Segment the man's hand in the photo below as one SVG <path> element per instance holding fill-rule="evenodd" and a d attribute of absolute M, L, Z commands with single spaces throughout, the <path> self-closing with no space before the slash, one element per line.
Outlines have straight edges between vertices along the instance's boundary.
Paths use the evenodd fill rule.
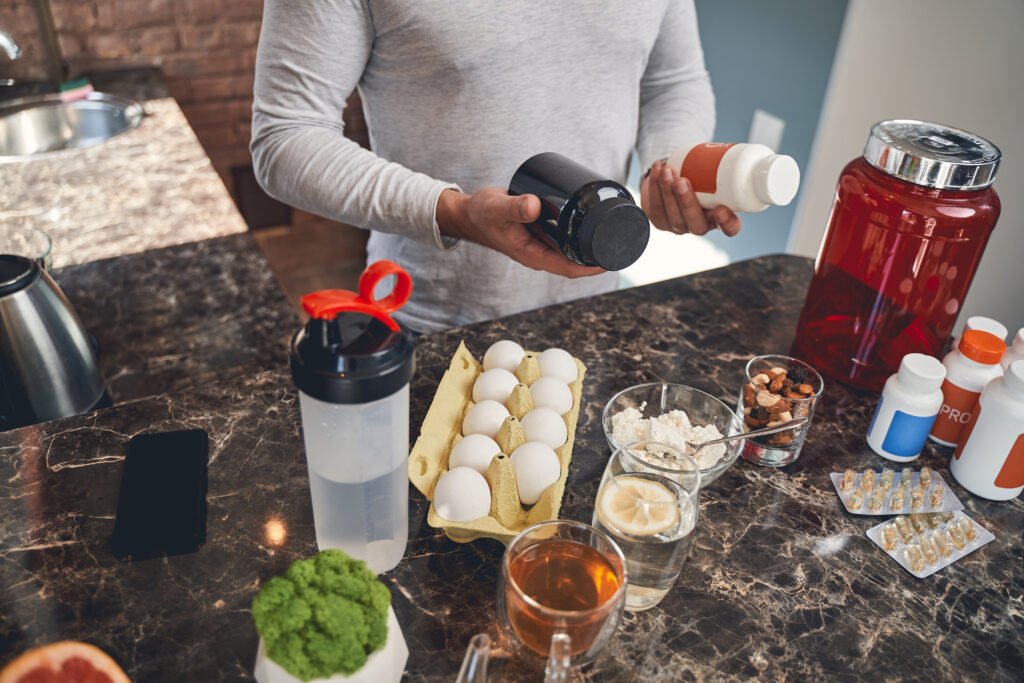
<path fill-rule="evenodd" d="M 680 177 L 676 171 L 663 161 L 657 161 L 641 182 L 641 206 L 655 227 L 678 234 L 691 233 L 697 235 L 703 235 L 717 227 L 730 237 L 739 233 L 741 226 L 740 218 L 729 208 L 722 206 L 707 211 L 700 206 L 689 180 Z"/>
<path fill-rule="evenodd" d="M 570 278 L 584 277 L 604 273 L 604 269 L 581 266 L 571 261 L 555 247 L 532 234 L 524 224 L 536 220 L 540 214 L 540 200 L 534 195 L 511 196 L 503 189 L 494 187 L 483 189 L 470 196 L 454 190 L 445 190 L 439 197 L 436 216 L 442 234 L 469 240 L 498 251 L 524 266 Z"/>

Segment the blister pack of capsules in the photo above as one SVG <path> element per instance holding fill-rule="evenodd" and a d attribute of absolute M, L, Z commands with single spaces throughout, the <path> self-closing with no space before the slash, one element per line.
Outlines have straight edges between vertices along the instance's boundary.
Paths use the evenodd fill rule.
<path fill-rule="evenodd" d="M 947 512 L 915 514 L 896 517 L 869 529 L 865 534 L 909 572 L 919 578 L 927 577 L 993 540 L 995 536 L 961 511 Z"/>
<path fill-rule="evenodd" d="M 884 469 L 880 472 L 870 469 L 858 472 L 850 468 L 841 473 L 831 473 L 830 477 L 840 498 L 849 513 L 864 515 L 889 515 L 913 513 L 947 512 L 961 510 L 963 506 L 955 494 L 949 489 L 942 476 L 925 466 L 917 472 L 908 467 L 899 471 Z"/>

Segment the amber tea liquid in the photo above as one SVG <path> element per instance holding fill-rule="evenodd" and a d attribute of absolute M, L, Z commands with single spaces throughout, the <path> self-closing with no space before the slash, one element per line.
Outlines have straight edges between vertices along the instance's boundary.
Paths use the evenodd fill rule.
<path fill-rule="evenodd" d="M 567 633 L 572 639 L 573 655 L 586 651 L 593 643 L 613 611 L 609 603 L 620 587 L 620 569 L 596 549 L 580 542 L 564 539 L 554 539 L 533 544 L 509 563 L 510 577 L 526 596 L 549 610 L 557 610 L 562 613 L 556 615 L 529 604 L 510 586 L 506 586 L 508 617 L 515 632 L 526 646 L 541 655 L 547 656 L 552 635 L 557 631 Z"/>

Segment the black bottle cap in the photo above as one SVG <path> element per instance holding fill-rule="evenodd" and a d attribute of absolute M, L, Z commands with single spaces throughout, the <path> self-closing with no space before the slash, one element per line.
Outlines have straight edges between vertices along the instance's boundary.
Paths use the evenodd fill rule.
<path fill-rule="evenodd" d="M 12 294 L 25 288 L 35 281 L 39 277 L 40 267 L 36 262 L 26 257 L 15 255 L 6 254 L 0 256 L 0 296 Z"/>
<path fill-rule="evenodd" d="M 345 312 L 330 320 L 312 319 L 293 338 L 291 344 L 291 371 L 296 386 L 309 396 L 329 403 L 360 404 L 386 398 L 410 382 L 414 371 L 414 342 L 411 333 L 404 328 L 394 331 L 376 318 L 361 313 Z"/>
<path fill-rule="evenodd" d="M 609 271 L 622 270 L 637 261 L 644 252 L 650 237 L 650 225 L 648 219 L 642 210 L 628 199 L 621 197 L 612 197 L 600 202 L 584 216 L 580 229 L 579 240 L 580 247 L 586 259 Z"/>

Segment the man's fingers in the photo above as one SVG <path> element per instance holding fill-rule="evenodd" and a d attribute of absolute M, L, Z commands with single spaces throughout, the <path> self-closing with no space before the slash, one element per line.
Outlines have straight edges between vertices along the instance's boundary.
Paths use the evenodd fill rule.
<path fill-rule="evenodd" d="M 662 229 L 672 230 L 666 217 L 661 194 L 658 188 L 658 174 L 660 170 L 660 163 L 656 162 L 650 173 L 646 183 L 642 183 L 641 196 L 642 208 L 652 223 Z"/>
<path fill-rule="evenodd" d="M 662 165 L 657 184 L 661 197 L 667 221 L 672 231 L 680 235 L 687 231 L 687 223 L 676 198 L 676 191 L 675 186 L 677 182 L 685 182 L 674 174 L 671 168 L 667 165 Z"/>
<path fill-rule="evenodd" d="M 606 272 L 600 268 L 582 266 L 571 261 L 560 251 L 536 239 L 532 239 L 524 244 L 520 248 L 510 255 L 521 264 L 533 269 L 540 270 L 571 278 L 577 278 L 595 275 Z"/>
<path fill-rule="evenodd" d="M 723 233 L 730 237 L 737 235 L 740 231 L 741 227 L 741 220 L 729 207 L 719 206 L 712 211 L 712 218 L 718 225 L 721 229 Z"/>
<path fill-rule="evenodd" d="M 710 224 L 703 209 L 700 205 L 691 184 L 688 179 L 681 178 L 674 188 L 675 200 L 680 207 L 689 232 L 698 236 L 703 235 L 713 229 L 714 225 Z"/>

